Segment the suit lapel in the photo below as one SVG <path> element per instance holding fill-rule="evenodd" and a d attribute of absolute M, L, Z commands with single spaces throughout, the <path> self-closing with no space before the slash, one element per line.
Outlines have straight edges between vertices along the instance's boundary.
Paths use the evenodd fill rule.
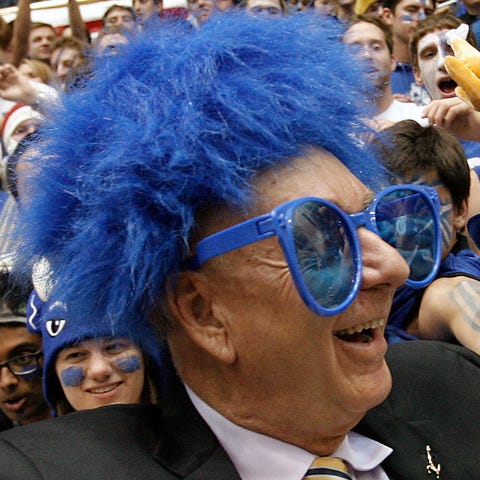
<path fill-rule="evenodd" d="M 418 480 L 433 480 L 437 479 L 434 469 L 445 464 L 444 454 L 447 450 L 441 433 L 438 429 L 430 420 L 414 420 L 410 421 L 401 419 L 396 415 L 381 411 L 377 408 L 370 412 L 354 430 L 392 448 L 394 452 L 381 464 L 391 480 L 413 479 Z M 427 453 L 427 445 L 430 451 L 430 457 Z M 440 479 L 445 478 L 440 474 Z"/>
<path fill-rule="evenodd" d="M 233 464 L 213 433 L 196 410 L 189 398 L 182 383 L 175 373 L 170 371 L 166 389 L 161 403 L 163 414 L 162 430 L 159 442 L 154 453 L 154 458 L 168 470 L 181 478 L 192 480 L 209 479 L 224 480 L 241 480 Z"/>

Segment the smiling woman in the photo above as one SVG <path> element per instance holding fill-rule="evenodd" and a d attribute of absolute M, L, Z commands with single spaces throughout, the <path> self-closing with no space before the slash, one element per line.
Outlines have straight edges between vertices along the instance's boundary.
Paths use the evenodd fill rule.
<path fill-rule="evenodd" d="M 45 396 L 55 415 L 63 415 L 73 411 L 90 409 L 113 404 L 148 403 L 156 402 L 160 393 L 162 382 L 162 368 L 160 346 L 149 324 L 136 318 L 135 325 L 126 325 L 122 326 L 87 318 L 76 319 L 69 315 L 64 304 L 58 301 L 43 301 L 35 290 L 29 298 L 28 327 L 32 332 L 41 332 L 44 355 L 44 388 Z"/>

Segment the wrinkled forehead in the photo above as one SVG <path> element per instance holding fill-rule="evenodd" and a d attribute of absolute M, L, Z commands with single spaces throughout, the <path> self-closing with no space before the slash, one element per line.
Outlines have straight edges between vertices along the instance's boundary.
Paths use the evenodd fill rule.
<path fill-rule="evenodd" d="M 199 235 L 193 239 L 192 244 L 196 244 L 200 239 L 253 217 L 271 212 L 274 208 L 288 201 L 304 197 L 318 197 L 331 201 L 349 213 L 357 212 L 363 209 L 373 198 L 373 192 L 353 174 L 338 158 L 326 151 L 317 148 L 308 150 L 303 156 L 293 158 L 282 164 L 278 164 L 274 167 L 258 172 L 251 182 L 250 200 L 243 210 L 226 205 L 222 207 L 214 207 L 204 210 L 197 218 L 198 231 Z"/>

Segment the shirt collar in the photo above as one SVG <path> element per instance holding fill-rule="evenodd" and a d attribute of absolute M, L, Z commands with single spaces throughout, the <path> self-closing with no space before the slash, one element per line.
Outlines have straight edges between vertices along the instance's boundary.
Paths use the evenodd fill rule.
<path fill-rule="evenodd" d="M 302 479 L 314 459 L 315 455 L 295 446 L 265 435 L 244 428 L 235 424 L 223 416 L 198 397 L 186 384 L 185 386 L 188 394 L 195 407 L 214 433 L 232 461 L 243 480 L 283 480 Z M 350 432 L 333 455 L 346 460 L 356 471 L 368 471 L 378 467 L 393 450 L 380 443 L 354 432 Z"/>

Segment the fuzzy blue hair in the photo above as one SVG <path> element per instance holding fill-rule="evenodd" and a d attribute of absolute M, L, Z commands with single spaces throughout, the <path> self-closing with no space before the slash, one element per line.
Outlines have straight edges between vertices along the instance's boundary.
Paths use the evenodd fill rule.
<path fill-rule="evenodd" d="M 19 264 L 30 268 L 40 258 L 47 256 L 55 273 L 56 297 L 61 297 L 71 310 L 90 317 L 107 318 L 114 322 L 137 315 L 148 315 L 164 290 L 166 279 L 180 269 L 189 252 L 189 243 L 198 210 L 223 204 L 242 209 L 250 202 L 251 182 L 257 172 L 283 163 L 312 146 L 323 148 L 342 160 L 349 169 L 370 186 L 380 177 L 382 167 L 364 151 L 359 135 L 366 130 L 359 119 L 370 112 L 360 110 L 360 71 L 350 50 L 341 41 L 342 27 L 332 18 L 305 13 L 280 19 L 254 18 L 239 12 L 210 18 L 198 31 L 183 25 L 165 26 L 132 40 L 120 55 L 99 60 L 94 76 L 82 90 L 67 96 L 46 127 L 36 170 L 21 208 Z"/>

